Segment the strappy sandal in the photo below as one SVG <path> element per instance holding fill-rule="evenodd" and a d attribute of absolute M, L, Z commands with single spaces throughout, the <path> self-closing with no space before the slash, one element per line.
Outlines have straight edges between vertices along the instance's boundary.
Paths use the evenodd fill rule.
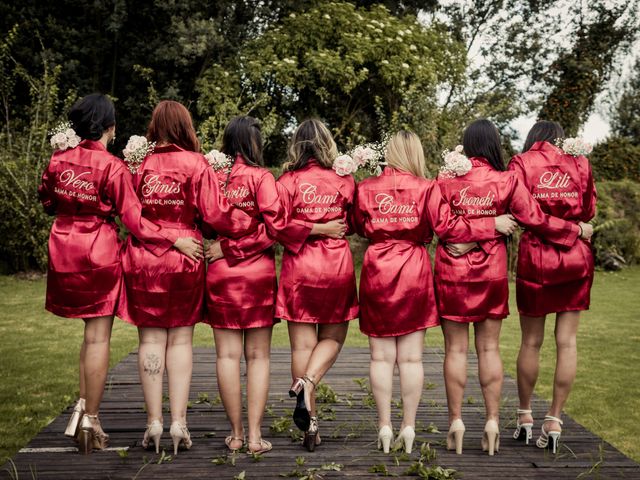
<path fill-rule="evenodd" d="M 273 447 L 272 448 L 272 443 L 262 438 L 257 442 L 248 441 L 247 455 L 253 455 L 262 454 L 271 451 Z M 259 445 L 261 448 L 254 450 L 250 447 L 253 445 Z"/>
<path fill-rule="evenodd" d="M 308 430 L 311 422 L 310 407 L 310 402 L 311 394 L 316 385 L 314 381 L 306 375 L 302 377 L 296 378 L 289 392 L 290 397 L 296 397 L 296 406 L 293 413 L 293 421 L 298 428 L 304 432 Z"/>
<path fill-rule="evenodd" d="M 241 437 L 235 437 L 232 435 L 230 435 L 225 438 L 225 443 L 228 448 L 233 452 L 235 452 L 243 448 L 245 444 L 245 437 L 239 438 Z M 231 447 L 231 443 L 235 441 L 239 441 L 241 442 L 241 446 L 240 447 L 235 449 Z"/>
<path fill-rule="evenodd" d="M 513 435 L 513 439 L 520 440 L 524 439 L 527 446 L 532 438 L 533 434 L 532 435 L 533 422 L 520 423 L 520 415 L 532 415 L 532 409 L 525 409 L 517 408 L 517 420 L 516 429 Z"/>
<path fill-rule="evenodd" d="M 537 440 L 536 444 L 538 448 L 543 448 L 551 449 L 553 454 L 556 454 L 559 444 L 559 440 L 561 436 L 561 431 L 549 431 L 545 430 L 544 425 L 545 422 L 557 422 L 561 426 L 563 425 L 563 421 L 559 418 L 549 415 L 545 415 L 543 423 L 541 427 L 541 434 Z"/>

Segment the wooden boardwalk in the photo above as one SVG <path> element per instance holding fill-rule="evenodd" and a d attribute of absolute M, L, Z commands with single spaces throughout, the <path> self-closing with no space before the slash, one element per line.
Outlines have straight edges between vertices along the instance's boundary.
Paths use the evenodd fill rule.
<path fill-rule="evenodd" d="M 534 479 L 594 478 L 607 479 L 640 479 L 640 466 L 566 416 L 560 453 L 555 456 L 532 445 L 527 446 L 512 439 L 516 401 L 516 387 L 513 379 L 505 378 L 500 452 L 494 458 L 482 453 L 480 443 L 484 414 L 478 381 L 475 355 L 470 356 L 469 375 L 464 412 L 466 431 L 463 455 L 458 456 L 443 449 L 447 422 L 445 395 L 442 376 L 442 352 L 431 348 L 424 355 L 426 383 L 418 415 L 416 446 L 412 455 L 392 454 L 386 455 L 376 450 L 375 409 L 365 383 L 369 359 L 367 350 L 346 348 L 324 381 L 337 393 L 337 403 L 323 403 L 320 425 L 323 443 L 314 453 L 306 452 L 294 438 L 297 432 L 287 416 L 294 404 L 287 394 L 290 379 L 288 350 L 273 351 L 270 399 L 264 422 L 264 436 L 273 442 L 275 449 L 257 460 L 245 454 L 228 456 L 223 441 L 229 429 L 215 383 L 214 352 L 210 349 L 196 349 L 191 393 L 192 403 L 188 416 L 194 444 L 192 449 L 173 458 L 164 458 L 140 446 L 146 420 L 136 366 L 137 355 L 133 352 L 111 371 L 101 412 L 102 423 L 111 437 L 111 450 L 84 457 L 75 453 L 73 445 L 63 434 L 70 408 L 44 429 L 14 459 L 19 479 L 183 479 L 208 478 L 233 479 L 299 478 L 338 463 L 340 471 L 319 471 L 324 478 L 360 477 L 375 478 L 382 475 L 371 470 L 386 471 L 394 476 L 405 477 L 408 469 L 418 467 L 421 460 L 426 468 L 430 466 L 425 456 L 421 457 L 420 444 L 428 442 L 437 455 L 432 464 L 455 469 L 463 479 Z M 545 414 L 546 402 L 536 398 L 534 405 L 534 417 L 539 420 Z M 161 443 L 168 456 L 172 454 L 171 440 L 166 430 Z M 13 467 L 8 463 L 3 466 L 0 478 L 12 478 L 7 470 Z M 398 405 L 393 412 L 397 429 L 400 422 Z M 167 412 L 165 419 L 167 429 L 170 418 Z M 395 399 L 399 397 L 396 378 Z M 540 427 L 537 421 L 535 439 Z"/>

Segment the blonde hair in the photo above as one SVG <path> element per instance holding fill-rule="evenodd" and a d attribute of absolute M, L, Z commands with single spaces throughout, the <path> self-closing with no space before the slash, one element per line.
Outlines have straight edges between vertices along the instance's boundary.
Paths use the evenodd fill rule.
<path fill-rule="evenodd" d="M 385 158 L 388 165 L 399 170 L 405 171 L 419 177 L 425 178 L 425 163 L 423 147 L 419 138 L 415 133 L 403 130 L 401 130 L 390 138 L 387 145 L 385 153 Z"/>
<path fill-rule="evenodd" d="M 288 162 L 284 165 L 284 169 L 288 171 L 296 170 L 305 166 L 311 158 L 317 160 L 319 164 L 326 168 L 331 168 L 338 153 L 336 144 L 331 133 L 324 123 L 317 119 L 307 119 L 300 124 L 294 132 L 288 150 Z"/>

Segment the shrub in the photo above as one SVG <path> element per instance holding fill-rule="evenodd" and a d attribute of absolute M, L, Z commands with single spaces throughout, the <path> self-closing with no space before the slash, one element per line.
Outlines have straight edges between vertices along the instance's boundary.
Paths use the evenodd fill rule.
<path fill-rule="evenodd" d="M 55 113 L 60 105 L 57 85 L 60 68 L 51 64 L 43 54 L 43 70 L 38 76 L 30 74 L 12 59 L 10 48 L 16 33 L 15 29 L 6 36 L 0 45 L 0 73 L 3 78 L 0 88 L 4 125 L 0 138 L 0 231 L 0 271 L 9 272 L 46 269 L 48 238 L 51 222 L 39 202 L 37 192 L 42 173 L 51 154 L 51 148 L 48 141 L 48 131 L 57 119 Z M 31 104 L 23 117 L 14 114 L 11 103 L 15 89 L 25 86 L 30 90 Z"/>
<path fill-rule="evenodd" d="M 627 264 L 637 263 L 640 259 L 640 184 L 629 180 L 620 181 L 602 181 L 597 184 L 598 195 L 597 214 L 593 222 L 595 229 L 593 241 L 596 254 L 596 263 L 602 266 L 603 262 L 609 255 L 614 254 L 623 257 Z"/>
<path fill-rule="evenodd" d="M 640 145 L 635 145 L 629 137 L 610 137 L 605 141 L 600 143 L 595 146 L 593 151 L 589 156 L 593 171 L 596 180 L 621 180 L 627 178 L 636 181 L 640 181 Z"/>

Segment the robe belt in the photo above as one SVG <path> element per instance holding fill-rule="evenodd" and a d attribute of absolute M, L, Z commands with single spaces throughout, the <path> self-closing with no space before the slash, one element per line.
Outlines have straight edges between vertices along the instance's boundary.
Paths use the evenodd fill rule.
<path fill-rule="evenodd" d="M 408 240 L 404 239 L 397 239 L 390 238 L 386 239 L 379 239 L 370 241 L 371 244 L 402 244 L 418 246 L 424 246 L 425 244 L 424 242 Z"/>
<path fill-rule="evenodd" d="M 188 224 L 184 222 L 171 221 L 160 219 L 152 218 L 148 218 L 148 220 L 154 223 L 163 227 L 170 228 L 179 229 L 194 230 L 198 229 L 195 223 Z"/>
<path fill-rule="evenodd" d="M 61 221 L 71 223 L 75 222 L 96 223 L 102 223 L 111 221 L 115 220 L 110 216 L 93 215 L 77 214 L 75 215 L 57 215 L 56 219 Z"/>

